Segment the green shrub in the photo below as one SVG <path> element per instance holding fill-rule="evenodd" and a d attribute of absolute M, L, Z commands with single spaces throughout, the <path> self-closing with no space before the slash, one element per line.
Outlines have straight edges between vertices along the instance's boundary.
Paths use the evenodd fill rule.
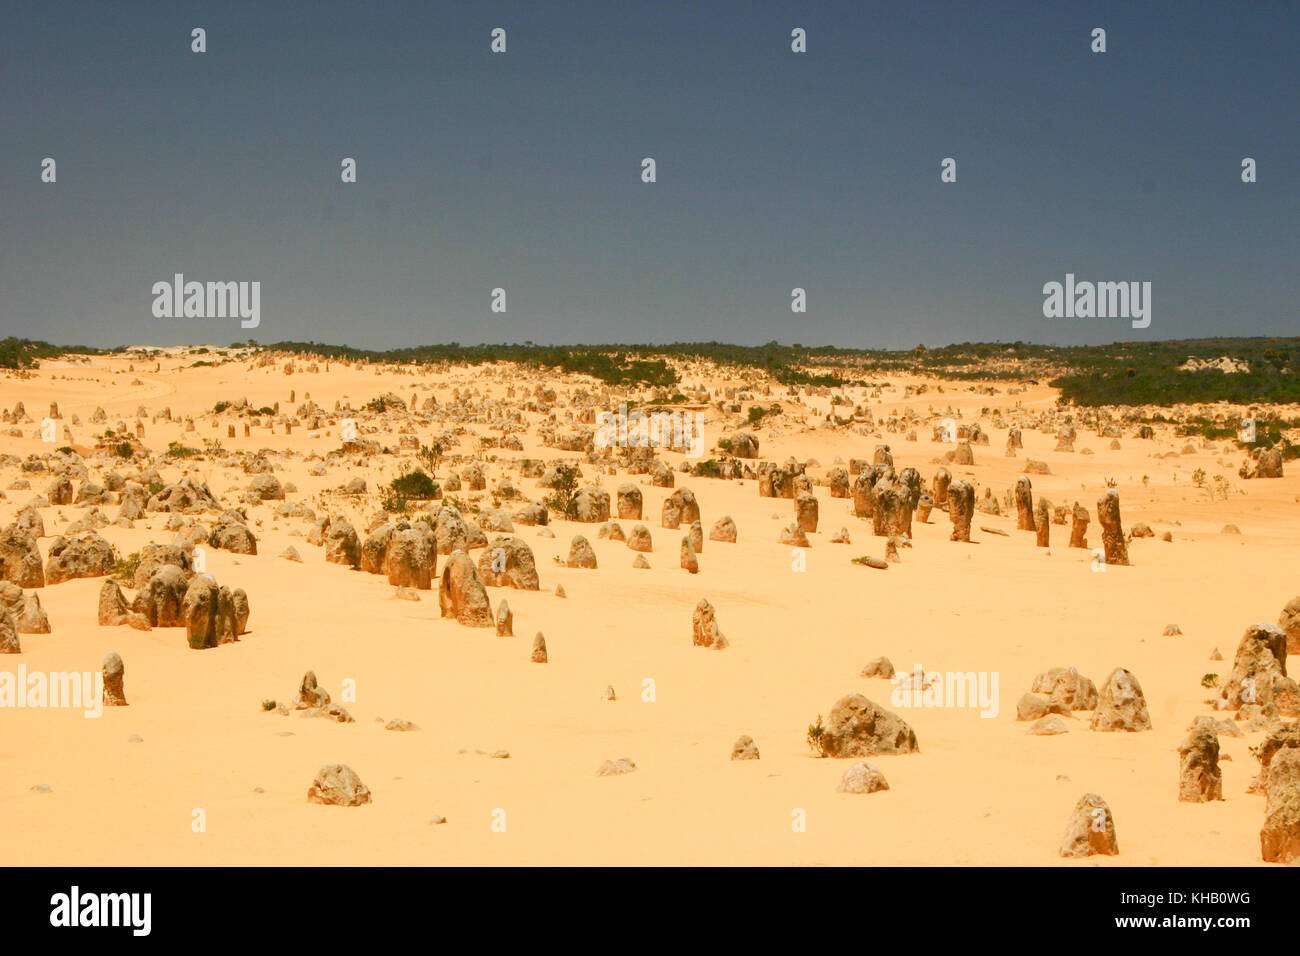
<path fill-rule="evenodd" d="M 806 741 L 811 750 L 818 756 L 825 756 L 824 745 L 823 747 L 825 730 L 822 720 L 822 716 L 818 715 L 816 722 L 808 726 L 806 737 Z"/>
<path fill-rule="evenodd" d="M 436 472 L 445 450 L 440 441 L 435 441 L 430 445 L 426 446 L 422 444 L 416 453 L 416 458 L 432 473 Z"/>
<path fill-rule="evenodd" d="M 111 578 L 127 583 L 133 582 L 136 571 L 140 563 L 141 557 L 139 552 L 132 552 L 126 559 L 118 558 L 111 573 Z"/>
<path fill-rule="evenodd" d="M 556 476 L 552 485 L 553 493 L 544 499 L 544 504 L 552 511 L 572 520 L 576 515 L 576 496 L 578 469 L 576 465 L 569 463 L 560 463 L 556 468 Z"/>
<path fill-rule="evenodd" d="M 439 487 L 435 481 L 422 471 L 417 470 L 400 475 L 392 480 L 389 486 L 393 493 L 407 499 L 422 500 L 430 500 L 438 497 Z"/>

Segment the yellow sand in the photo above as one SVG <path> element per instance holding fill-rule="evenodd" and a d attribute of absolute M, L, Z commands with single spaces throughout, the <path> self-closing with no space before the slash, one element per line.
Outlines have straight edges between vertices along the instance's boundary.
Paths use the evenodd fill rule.
<path fill-rule="evenodd" d="M 745 864 L 1246 865 L 1259 863 L 1264 799 L 1245 792 L 1257 766 L 1248 751 L 1261 737 L 1222 738 L 1224 803 L 1179 803 L 1177 747 L 1194 716 L 1211 713 L 1201 675 L 1227 672 L 1245 626 L 1270 621 L 1299 590 L 1300 465 L 1284 480 L 1241 482 L 1241 455 L 1211 451 L 1157 460 L 1186 439 L 1111 442 L 1082 427 L 1076 445 L 1096 454 L 1054 453 L 1055 437 L 1026 429 L 1020 458 L 1004 458 L 1005 431 L 995 429 L 972 467 L 951 469 L 1002 496 L 1032 457 L 1050 462 L 1053 475 L 1033 477 L 1034 492 L 1062 505 L 1081 500 L 1093 515 L 1089 543 L 1100 544 L 1094 504 L 1110 476 L 1119 484 L 1126 528 L 1141 520 L 1174 538 L 1133 541 L 1131 566 L 1093 573 L 1091 553 L 1064 547 L 1069 528 L 1055 525 L 1047 553 L 1010 518 L 976 514 L 975 545 L 952 544 L 945 513 L 914 527 L 914 545 L 886 572 L 851 565 L 853 555 L 883 555 L 883 541 L 820 485 L 821 522 L 800 574 L 777 534 L 793 517 L 791 501 L 759 498 L 756 483 L 676 477 L 699 498 L 706 537 L 696 577 L 678 568 L 679 532 L 659 527 L 664 490 L 639 477 L 599 475 L 610 494 L 627 479 L 640 483 L 655 547 L 648 571 L 632 570 L 633 551 L 596 536 L 596 526 L 553 521 L 554 539 L 515 524 L 536 555 L 542 591 L 490 590 L 515 611 L 514 639 L 439 619 L 436 589 L 416 603 L 396 599 L 385 579 L 331 564 L 299 535 L 306 521 L 274 517 L 274 503 L 250 510 L 258 556 L 208 550 L 216 580 L 249 593 L 251 631 L 238 643 L 200 652 L 187 648 L 184 630 L 97 626 L 98 578 L 47 586 L 40 593 L 54 633 L 22 636 L 24 654 L 0 659 L 0 670 L 95 670 L 111 649 L 124 658 L 129 705 L 90 720 L 73 710 L 0 710 L 0 864 Z M 466 384 L 503 399 L 507 385 L 570 388 L 593 383 L 500 367 L 456 369 L 438 377 L 339 365 L 286 376 L 281 365 L 186 368 L 192 357 L 145 361 L 48 362 L 35 375 L 0 377 L 0 407 L 22 401 L 37 424 L 55 400 L 79 447 L 92 445 L 94 407 L 133 428 L 136 406 L 197 416 L 224 399 L 293 408 L 306 396 L 328 411 L 345 396 L 356 406 L 390 389 L 408 399 L 417 383 L 434 384 L 440 403 Z M 1014 707 L 1039 670 L 1073 664 L 1099 685 L 1119 665 L 1140 678 L 1155 730 L 1138 734 L 1090 733 L 1085 713 L 1060 737 L 1029 736 Z M 891 789 L 867 797 L 835 790 L 851 761 L 813 758 L 804 740 L 808 724 L 854 690 L 897 712 L 916 729 L 921 753 L 873 758 Z M 943 450 L 923 427 L 916 443 L 819 428 L 827 398 L 791 399 L 777 388 L 769 398 L 788 409 L 776 437 L 763 428 L 761 459 L 816 458 L 816 476 L 887 441 L 898 467 L 917 466 L 928 484 Z M 900 669 L 999 672 L 1001 713 L 890 707 L 890 681 L 858 677 L 862 664 L 883 653 Z M 336 469 L 314 478 L 300 457 L 275 474 L 317 513 L 347 513 L 362 535 L 386 472 Z M 905 400 L 903 376 L 891 376 L 876 416 L 954 406 L 972 421 L 982 407 L 1050 407 L 1050 387 L 987 396 L 950 382 Z M 200 418 L 196 433 L 146 421 L 148 448 L 217 437 L 228 450 L 286 448 L 323 455 L 339 446 L 337 428 L 235 437 Z M 1066 862 L 1056 853 L 1072 807 L 1089 790 L 1103 795 L 1114 813 L 1121 855 Z M 262 698 L 290 701 L 309 667 L 337 702 L 345 679 L 355 680 L 354 725 L 261 712 Z M 308 804 L 305 793 L 320 766 L 346 762 L 373 791 L 373 804 L 351 809 Z M 702 596 L 711 600 L 732 647 L 719 652 L 691 646 L 691 611 Z M 102 529 L 123 555 L 174 537 L 153 512 L 131 529 Z M 204 460 L 196 467 L 231 504 L 252 477 Z M 600 560 L 596 572 L 557 566 L 575 532 L 587 534 Z M 1231 478 L 1231 499 L 1213 501 L 1190 481 L 1195 468 Z M 362 473 L 372 492 L 361 506 L 321 494 Z M 0 450 L 18 456 L 49 451 L 29 423 L 22 438 L 0 437 Z M 82 507 L 45 508 L 42 552 Z M 36 473 L 30 491 L 7 491 L 0 510 L 4 524 L 49 481 Z M 708 542 L 707 530 L 725 513 L 739 526 L 738 544 Z M 733 740 L 749 733 L 763 753 L 759 761 L 729 761 Z M 604 759 L 630 757 L 635 774 L 597 777 Z M 530 427 L 522 454 L 549 459 L 577 456 L 541 447 Z M 545 632 L 551 663 L 528 662 L 535 632 Z M 419 725 L 414 734 L 385 731 L 394 716 Z M 510 475 L 525 495 L 541 498 L 535 480 Z M 206 812 L 206 832 L 193 832 L 194 809 Z M 980 524 L 1011 531 L 1009 538 L 979 532 Z M 853 544 L 828 543 L 844 525 Z M 643 681 L 653 681 L 655 701 L 643 702 Z M 277 556 L 293 544 L 303 564 Z M 474 451 L 472 432 L 453 453 Z M 0 488 L 20 476 L 3 468 Z M 807 831 L 791 828 L 802 809 Z"/>

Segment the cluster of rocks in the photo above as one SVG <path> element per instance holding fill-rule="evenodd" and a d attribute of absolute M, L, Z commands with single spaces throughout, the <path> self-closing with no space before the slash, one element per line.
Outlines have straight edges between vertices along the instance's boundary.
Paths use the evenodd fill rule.
<path fill-rule="evenodd" d="M 42 606 L 38 595 L 33 592 L 26 592 L 20 587 L 10 582 L 0 582 L 0 605 L 10 617 L 11 624 L 7 622 L 4 628 L 5 632 L 15 634 L 14 641 L 16 646 L 16 634 L 47 634 L 52 632 L 47 613 Z"/>
<path fill-rule="evenodd" d="M 98 623 L 103 626 L 129 625 L 141 631 L 155 627 L 186 627 L 189 646 L 198 650 L 236 641 L 246 632 L 250 613 L 248 598 L 243 589 L 220 586 L 211 574 L 194 572 L 189 552 L 177 545 L 149 544 L 142 551 L 132 584 L 138 590 L 130 602 L 115 579 L 109 577 L 101 587 L 98 602 Z"/>

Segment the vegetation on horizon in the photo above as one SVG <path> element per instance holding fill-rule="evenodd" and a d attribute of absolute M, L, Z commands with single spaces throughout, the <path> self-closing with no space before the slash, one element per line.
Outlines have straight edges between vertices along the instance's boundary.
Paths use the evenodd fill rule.
<path fill-rule="evenodd" d="M 1091 406 L 1229 402 L 1241 404 L 1300 404 L 1300 384 L 1294 364 L 1300 361 L 1300 338 L 1219 338 L 1120 343 L 1092 346 L 1056 346 L 1025 343 L 964 343 L 899 350 L 846 348 L 770 342 L 756 347 L 713 342 L 660 345 L 615 344 L 566 347 L 532 343 L 463 345 L 456 342 L 380 351 L 310 342 L 248 343 L 248 347 L 325 360 L 402 364 L 476 364 L 508 362 L 590 376 L 615 387 L 674 388 L 682 378 L 674 364 L 705 362 L 753 372 L 787 386 L 836 387 L 847 384 L 861 385 L 890 374 L 907 373 L 961 381 L 1047 382 L 1059 389 L 1064 403 Z M 49 343 L 11 337 L 0 341 L 0 368 L 30 368 L 40 360 L 76 353 L 103 354 L 122 351 L 53 346 Z M 1219 364 L 1226 358 L 1238 371 L 1225 371 Z M 1182 368 L 1188 361 L 1208 367 Z"/>

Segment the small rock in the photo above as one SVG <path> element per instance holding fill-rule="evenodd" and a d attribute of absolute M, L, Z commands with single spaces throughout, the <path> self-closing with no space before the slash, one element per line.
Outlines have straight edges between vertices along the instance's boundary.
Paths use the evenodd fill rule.
<path fill-rule="evenodd" d="M 1068 732 L 1068 727 L 1058 715 L 1050 714 L 1037 720 L 1028 728 L 1028 733 L 1035 735 L 1055 735 Z"/>
<path fill-rule="evenodd" d="M 346 765 L 338 764 L 322 767 L 309 789 L 307 795 L 308 802 L 339 806 L 358 806 L 371 802 L 371 794 L 369 790 L 351 768 Z"/>
<path fill-rule="evenodd" d="M 862 669 L 860 673 L 860 677 L 878 677 L 888 679 L 893 677 L 895 673 L 895 669 L 891 661 L 886 657 L 882 656 L 868 662 Z"/>
<path fill-rule="evenodd" d="M 840 792 L 858 794 L 871 793 L 890 788 L 883 774 L 876 768 L 864 762 L 857 762 L 848 768 L 836 789 Z"/>
<path fill-rule="evenodd" d="M 636 770 L 636 766 L 629 758 L 620 758 L 616 760 L 607 760 L 602 763 L 596 773 L 601 776 L 618 775 L 629 773 Z"/>

